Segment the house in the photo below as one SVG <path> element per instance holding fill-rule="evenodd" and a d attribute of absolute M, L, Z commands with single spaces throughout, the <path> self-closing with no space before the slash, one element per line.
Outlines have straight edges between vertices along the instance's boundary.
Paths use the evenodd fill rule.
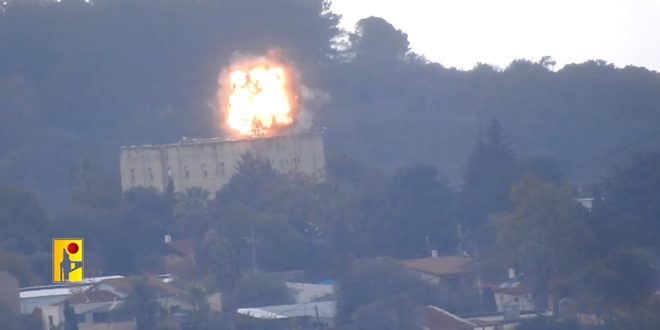
<path fill-rule="evenodd" d="M 401 265 L 406 269 L 420 275 L 424 279 L 434 284 L 438 284 L 441 279 L 459 279 L 470 274 L 469 266 L 471 262 L 471 259 L 457 256 L 435 256 L 415 259 L 410 259 L 401 261 Z"/>
<path fill-rule="evenodd" d="M 322 301 L 300 304 L 270 306 L 247 308 L 239 308 L 237 312 L 241 318 L 238 322 L 257 322 L 261 323 L 265 326 L 279 324 L 285 325 L 287 329 L 304 329 L 302 330 L 330 329 L 334 327 L 334 323 L 336 312 L 336 303 L 333 301 Z"/>
<path fill-rule="evenodd" d="M 75 312 L 79 330 L 132 330 L 136 328 L 135 320 L 122 310 L 123 301 L 131 295 L 136 281 L 141 281 L 150 287 L 158 303 L 172 315 L 185 315 L 185 312 L 192 309 L 191 303 L 186 299 L 184 290 L 175 285 L 171 277 L 165 275 L 161 276 L 127 277 L 118 277 L 106 279 L 88 286 L 83 290 L 72 293 L 57 303 L 42 307 L 43 322 L 46 330 L 55 330 L 64 322 L 64 308 L 66 299 Z M 208 301 L 212 310 L 217 311 L 222 307 L 219 294 L 208 296 Z"/>
<path fill-rule="evenodd" d="M 49 285 L 20 288 L 20 310 L 22 314 L 28 314 L 33 312 L 35 308 L 41 308 L 62 302 L 74 294 L 87 290 L 97 283 L 98 283 L 104 280 L 124 278 L 121 276 L 107 276 L 103 277 L 95 277 L 85 278 L 82 283 L 69 283 Z"/>
<path fill-rule="evenodd" d="M 589 198 L 578 198 L 577 201 L 586 209 L 590 212 L 591 212 L 593 207 L 594 201 L 595 198 L 591 197 L 587 197 Z"/>
<path fill-rule="evenodd" d="M 187 239 L 177 240 L 172 240 L 171 235 L 165 235 L 163 244 L 160 249 L 159 252 L 162 257 L 163 272 L 175 274 L 184 278 L 189 278 L 194 277 L 197 268 L 196 263 L 193 245 L 191 241 Z"/>
<path fill-rule="evenodd" d="M 67 300 L 75 312 L 79 330 L 134 330 L 137 326 L 135 320 L 121 309 L 123 302 L 119 296 L 111 292 L 102 290 L 88 290 L 88 291 L 77 293 L 69 297 Z M 65 320 L 64 312 L 65 302 L 63 301 L 50 306 L 46 306 L 42 308 L 43 323 L 46 330 L 50 330 L 57 329 Z"/>
<path fill-rule="evenodd" d="M 321 298 L 330 296 L 334 294 L 334 285 L 326 284 L 301 283 L 299 282 L 286 282 L 287 287 L 289 288 L 293 295 L 294 299 L 296 303 L 308 303 Z"/>
<path fill-rule="evenodd" d="M 490 286 L 493 293 L 498 312 L 503 313 L 517 313 L 537 310 L 539 306 L 536 306 L 532 291 L 528 283 L 525 279 L 524 275 L 516 276 L 514 268 L 509 268 L 509 280 L 498 285 Z"/>
<path fill-rule="evenodd" d="M 185 291 L 181 288 L 173 284 L 173 279 L 166 274 L 161 276 L 128 277 L 117 279 L 112 279 L 100 282 L 90 289 L 90 291 L 107 291 L 112 293 L 123 299 L 127 297 L 131 294 L 135 282 L 143 280 L 152 290 L 161 306 L 171 312 L 175 312 L 181 310 L 190 310 L 192 306 L 185 297 Z"/>
<path fill-rule="evenodd" d="M 453 314 L 433 305 L 429 305 L 419 309 L 419 311 L 423 329 L 428 330 L 472 330 L 476 328 L 476 324 Z"/>
<path fill-rule="evenodd" d="M 12 275 L 5 271 L 0 271 L 0 305 L 4 306 L 15 313 L 20 313 L 20 289 L 18 280 Z"/>
<path fill-rule="evenodd" d="M 419 309 L 422 325 L 424 330 L 514 330 L 521 322 L 538 316 L 540 314 L 534 313 L 524 313 L 517 315 L 507 315 L 502 313 L 462 317 L 453 314 L 436 306 L 429 305 Z M 547 312 L 540 315 L 547 316 L 551 316 L 551 312 Z"/>

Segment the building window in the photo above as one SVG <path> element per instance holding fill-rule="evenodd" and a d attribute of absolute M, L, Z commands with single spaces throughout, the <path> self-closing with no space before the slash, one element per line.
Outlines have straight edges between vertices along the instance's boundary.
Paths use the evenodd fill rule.
<path fill-rule="evenodd" d="M 226 176 L 225 168 L 225 164 L 223 161 L 220 165 L 220 169 L 221 173 L 222 176 Z"/>
<path fill-rule="evenodd" d="M 135 177 L 135 170 L 133 169 L 130 170 L 131 176 L 131 180 L 134 184 L 136 178 Z"/>
<path fill-rule="evenodd" d="M 190 179 L 190 173 L 187 166 L 184 166 L 185 174 L 186 179 Z"/>
<path fill-rule="evenodd" d="M 205 178 L 209 177 L 208 176 L 208 172 L 206 168 L 206 165 L 204 164 L 202 164 L 203 176 Z"/>
<path fill-rule="evenodd" d="M 153 181 L 154 179 L 153 171 L 152 168 L 150 168 L 148 169 L 149 173 L 149 177 L 150 181 Z"/>

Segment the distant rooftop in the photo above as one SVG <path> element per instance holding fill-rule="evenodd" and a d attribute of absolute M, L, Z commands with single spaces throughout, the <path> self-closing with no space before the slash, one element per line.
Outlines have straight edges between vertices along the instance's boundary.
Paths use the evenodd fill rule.
<path fill-rule="evenodd" d="M 76 293 L 84 291 L 90 288 L 95 284 L 105 280 L 124 278 L 123 276 L 117 275 L 115 276 L 109 276 L 85 278 L 82 283 L 68 283 L 38 286 L 21 288 L 20 295 L 20 299 L 54 296 L 72 295 Z"/>
<path fill-rule="evenodd" d="M 336 311 L 336 303 L 333 301 L 324 301 L 320 302 L 316 302 L 300 304 L 270 306 L 247 308 L 239 308 L 236 313 L 255 318 L 264 319 L 279 319 L 299 317 L 314 317 L 331 318 L 335 317 Z"/>
<path fill-rule="evenodd" d="M 406 268 L 437 276 L 448 276 L 462 274 L 467 271 L 466 266 L 470 263 L 471 259 L 463 257 L 453 256 L 440 256 L 436 257 L 429 257 L 417 259 L 409 259 L 400 262 Z"/>

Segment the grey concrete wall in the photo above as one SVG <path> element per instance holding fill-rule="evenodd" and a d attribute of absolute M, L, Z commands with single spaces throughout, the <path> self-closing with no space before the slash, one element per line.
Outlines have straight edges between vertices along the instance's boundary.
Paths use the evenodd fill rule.
<path fill-rule="evenodd" d="M 236 173 L 237 164 L 243 154 L 250 152 L 255 156 L 269 161 L 274 169 L 282 173 L 293 172 L 303 173 L 316 180 L 323 180 L 325 176 L 325 158 L 322 134 L 313 133 L 273 137 L 230 141 L 214 140 L 190 140 L 168 145 L 122 147 L 120 157 L 122 191 L 138 187 L 152 187 L 163 193 L 171 180 L 175 192 L 182 192 L 189 188 L 198 187 L 206 190 L 213 195 Z"/>
<path fill-rule="evenodd" d="M 20 290 L 19 283 L 17 279 L 6 271 L 0 271 L 0 305 L 3 305 L 11 310 L 15 313 L 20 313 L 20 298 L 19 300 Z"/>

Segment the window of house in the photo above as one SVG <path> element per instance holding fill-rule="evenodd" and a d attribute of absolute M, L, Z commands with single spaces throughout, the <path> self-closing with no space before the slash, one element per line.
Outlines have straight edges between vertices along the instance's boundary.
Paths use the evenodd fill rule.
<path fill-rule="evenodd" d="M 206 168 L 206 165 L 204 164 L 202 164 L 203 177 L 206 178 L 208 177 L 208 172 Z"/>
<path fill-rule="evenodd" d="M 220 164 L 221 175 L 224 176 L 226 175 L 225 170 L 225 164 L 224 162 Z"/>
<path fill-rule="evenodd" d="M 150 181 L 153 181 L 154 179 L 153 171 L 152 168 L 150 168 L 148 169 L 149 173 L 149 177 Z"/>
<path fill-rule="evenodd" d="M 131 176 L 131 181 L 134 182 L 135 182 L 135 170 L 133 169 L 130 170 Z"/>
<path fill-rule="evenodd" d="M 190 174 L 187 166 L 184 166 L 185 174 L 186 179 L 190 179 Z"/>

